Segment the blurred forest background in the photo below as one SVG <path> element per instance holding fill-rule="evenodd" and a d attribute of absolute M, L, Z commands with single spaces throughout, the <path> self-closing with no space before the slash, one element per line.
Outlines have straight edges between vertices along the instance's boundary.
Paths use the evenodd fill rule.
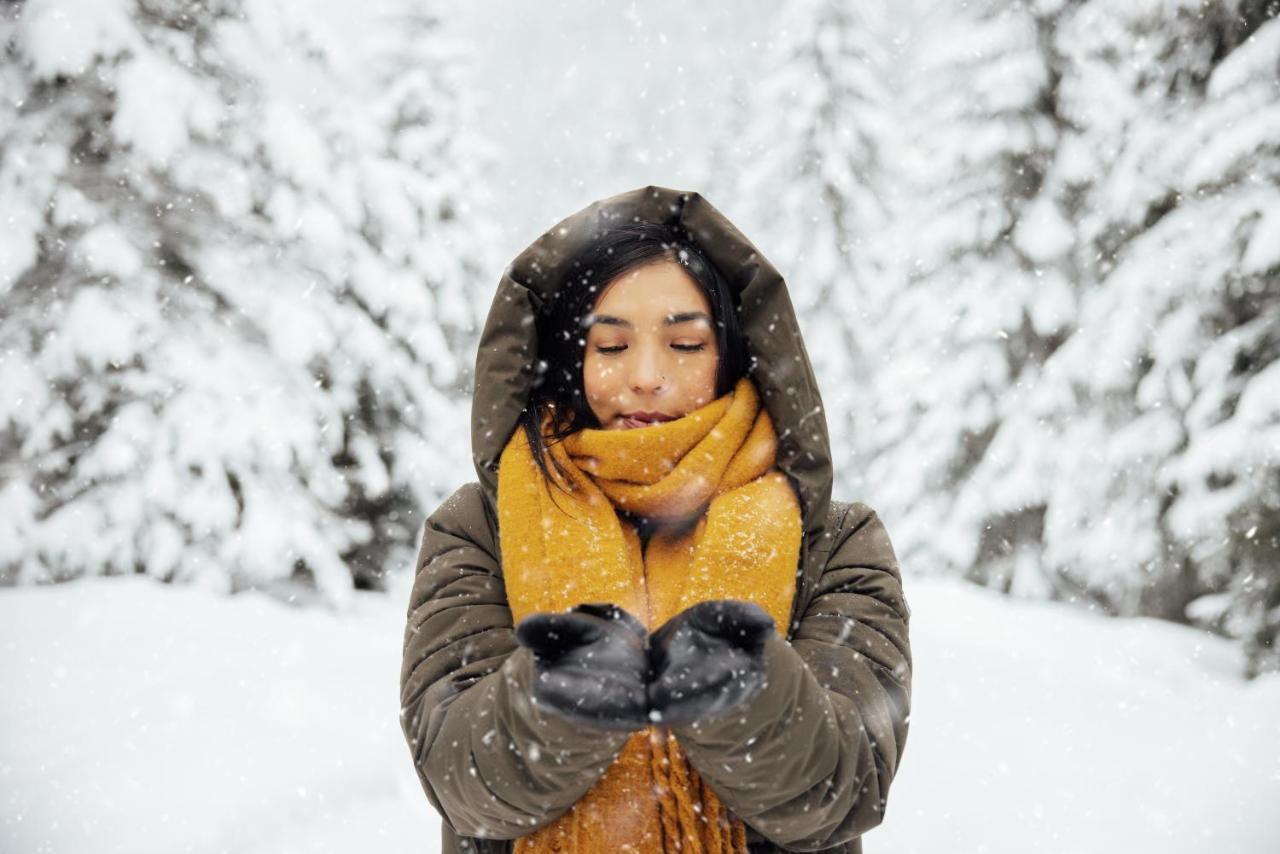
<path fill-rule="evenodd" d="M 1018 598 L 1064 601 L 1101 614 L 1158 617 L 1207 629 L 1236 641 L 1246 677 L 1280 667 L 1280 0 L 982 0 L 900 3 L 770 0 L 718 4 L 567 2 L 504 6 L 499 27 L 490 4 L 315 0 L 0 0 L 0 584 L 17 587 L 135 573 L 220 591 L 263 590 L 298 604 L 335 605 L 411 572 L 424 517 L 459 484 L 470 479 L 469 392 L 478 331 L 505 264 L 547 227 L 593 200 L 649 183 L 698 191 L 734 220 L 788 278 L 828 411 L 839 498 L 866 501 L 885 519 L 907 577 L 955 576 Z"/>

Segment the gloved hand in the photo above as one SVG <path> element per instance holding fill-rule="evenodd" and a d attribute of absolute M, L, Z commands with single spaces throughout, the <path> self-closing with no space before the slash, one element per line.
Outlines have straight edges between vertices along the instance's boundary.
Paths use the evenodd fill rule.
<path fill-rule="evenodd" d="M 515 630 L 517 642 L 533 650 L 536 674 L 533 695 L 535 704 L 549 708 L 574 721 L 612 730 L 636 730 L 650 724 L 646 687 L 649 678 L 645 627 L 634 615 L 611 603 L 587 603 L 577 605 L 568 612 L 531 614 L 522 620 Z"/>
<path fill-rule="evenodd" d="M 768 635 L 776 630 L 773 618 L 757 604 L 742 600 L 722 599 L 701 602 L 674 616 L 650 635 L 648 649 L 652 679 L 648 688 L 648 698 L 653 720 L 671 726 L 686 724 L 733 708 L 750 700 L 764 687 L 763 652 Z"/>

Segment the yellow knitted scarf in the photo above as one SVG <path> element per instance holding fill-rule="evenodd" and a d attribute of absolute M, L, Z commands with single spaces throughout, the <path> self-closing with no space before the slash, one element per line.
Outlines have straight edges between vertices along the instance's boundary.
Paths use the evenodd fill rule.
<path fill-rule="evenodd" d="M 683 610 L 703 600 L 734 598 L 755 602 L 773 616 L 779 633 L 785 634 L 789 623 L 802 530 L 799 502 L 785 474 L 775 468 L 777 434 L 752 382 L 743 376 L 731 392 L 677 419 L 637 429 L 582 429 L 547 448 L 569 475 L 566 481 L 549 462 L 552 478 L 571 492 L 549 486 L 534 461 L 523 428 L 516 430 L 500 458 L 498 497 L 499 532 L 506 590 L 515 624 L 532 612 L 558 612 L 585 602 L 613 602 L 633 614 L 652 631 Z M 593 788 L 556 820 L 515 841 L 515 852 L 619 852 L 746 853 L 745 824 L 725 807 L 688 761 L 685 752 L 667 727 L 651 725 L 632 733 L 618 756 Z M 643 547 L 634 524 L 616 512 L 623 509 L 660 523 Z M 553 421 L 550 413 L 543 420 L 544 432 Z"/>

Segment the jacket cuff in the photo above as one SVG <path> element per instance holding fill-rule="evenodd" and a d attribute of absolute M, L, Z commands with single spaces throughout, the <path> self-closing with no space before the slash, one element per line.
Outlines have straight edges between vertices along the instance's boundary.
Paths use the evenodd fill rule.
<path fill-rule="evenodd" d="M 807 665 L 790 643 L 775 631 L 767 636 L 762 657 L 762 665 L 765 679 L 763 688 L 746 704 L 694 722 L 670 727 L 692 761 L 700 765 L 712 763 L 726 771 L 741 762 L 750 762 L 752 747 L 757 741 L 786 737 L 785 731 L 794 723 L 795 713 L 807 679 L 816 682 Z"/>

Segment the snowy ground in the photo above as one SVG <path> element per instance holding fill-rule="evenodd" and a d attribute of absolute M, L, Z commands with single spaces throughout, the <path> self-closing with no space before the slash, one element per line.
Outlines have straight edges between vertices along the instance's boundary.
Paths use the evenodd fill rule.
<path fill-rule="evenodd" d="M 438 823 L 413 774 L 397 718 L 399 650 L 406 593 L 360 595 L 350 616 L 293 610 L 259 594 L 226 599 L 137 577 L 3 591 L 0 603 L 0 852 L 30 852 L 430 852 L 438 849 Z M 1109 621 L 1053 604 L 1010 602 L 957 583 L 908 581 L 915 674 L 912 726 L 904 763 L 892 791 L 886 823 L 865 838 L 867 852 L 1053 852 L 1057 854 L 1219 852 L 1270 854 L 1280 850 L 1280 676 L 1247 684 L 1232 676 L 1236 663 L 1230 646 L 1202 634 L 1151 620 Z"/>

